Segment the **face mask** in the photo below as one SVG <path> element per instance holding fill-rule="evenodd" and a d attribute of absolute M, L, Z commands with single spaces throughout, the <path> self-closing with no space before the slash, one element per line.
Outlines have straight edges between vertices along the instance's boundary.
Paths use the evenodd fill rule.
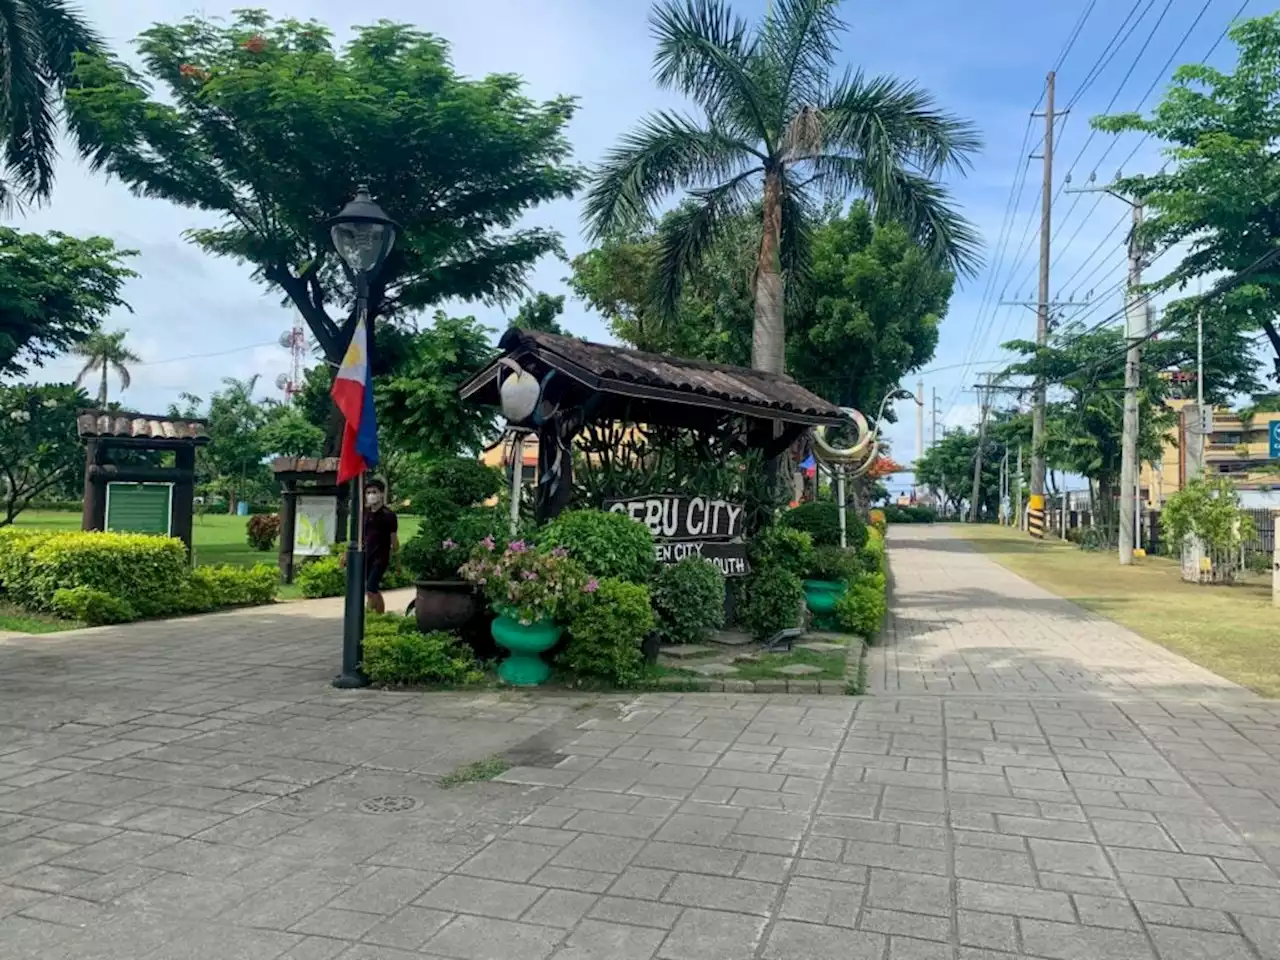
<path fill-rule="evenodd" d="M 379 492 L 375 491 L 371 491 L 366 494 L 366 505 L 375 509 L 381 506 L 383 502 L 383 495 Z"/>

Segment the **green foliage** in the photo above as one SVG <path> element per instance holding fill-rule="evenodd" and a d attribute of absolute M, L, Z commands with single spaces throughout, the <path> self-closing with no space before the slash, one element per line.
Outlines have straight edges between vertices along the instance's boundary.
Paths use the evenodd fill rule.
<path fill-rule="evenodd" d="M 862 569 L 865 573 L 887 575 L 887 557 L 885 543 L 883 536 L 873 529 L 872 533 L 863 547 L 857 554 Z"/>
<path fill-rule="evenodd" d="M 274 600 L 279 588 L 279 572 L 275 566 L 263 563 L 248 567 L 233 565 L 214 565 L 195 567 L 190 574 L 190 580 L 200 595 L 207 595 L 213 608 L 267 604 Z"/>
<path fill-rule="evenodd" d="M 488 338 L 489 330 L 471 317 L 452 318 L 438 311 L 431 326 L 414 333 L 389 333 L 385 339 L 400 338 L 397 358 L 375 378 L 375 400 L 380 428 L 393 446 L 418 452 L 429 457 L 447 457 L 480 448 L 493 432 L 492 411 L 461 399 L 457 389 L 495 356 Z"/>
<path fill-rule="evenodd" d="M 813 557 L 805 573 L 805 579 L 834 582 L 852 582 L 861 573 L 860 551 L 842 549 L 836 545 L 816 548 Z"/>
<path fill-rule="evenodd" d="M 337 556 L 310 559 L 295 573 L 295 581 L 305 598 L 317 598 L 343 595 L 345 588 L 345 571 L 341 566 Z"/>
<path fill-rule="evenodd" d="M 1215 550 L 1224 552 L 1237 549 L 1252 538 L 1255 532 L 1254 524 L 1248 514 L 1241 509 L 1239 496 L 1234 485 L 1227 477 L 1200 478 L 1190 482 L 1166 501 L 1160 517 L 1164 534 L 1172 543 L 1180 544 L 1189 536 L 1196 536 Z"/>
<path fill-rule="evenodd" d="M 1280 335 L 1274 323 L 1280 311 L 1280 267 L 1273 261 L 1260 270 L 1253 269 L 1259 258 L 1272 253 L 1280 242 L 1280 224 L 1275 215 L 1277 195 L 1280 191 L 1280 157 L 1273 147 L 1280 134 L 1280 12 L 1233 24 L 1229 34 L 1239 53 L 1234 72 L 1226 73 L 1201 61 L 1177 68 L 1163 100 L 1147 119 L 1135 113 L 1094 118 L 1094 127 L 1114 133 L 1141 132 L 1163 143 L 1168 162 L 1156 173 L 1121 178 L 1116 191 L 1145 200 L 1146 219 L 1139 237 L 1148 250 L 1187 249 L 1180 263 L 1149 286 L 1156 290 L 1183 290 L 1196 279 L 1211 281 L 1223 273 L 1250 272 L 1247 281 L 1224 294 L 1204 300 L 1194 296 L 1169 307 L 1172 319 L 1193 338 L 1195 312 L 1204 310 L 1205 357 L 1238 367 L 1242 361 L 1252 367 L 1251 333 L 1261 327 L 1269 339 L 1280 371 Z M 1249 392 L 1248 386 L 1229 385 L 1222 369 L 1205 370 L 1210 399 L 1224 399 L 1229 392 Z"/>
<path fill-rule="evenodd" d="M 887 611 L 886 582 L 883 574 L 864 574 L 852 583 L 844 595 L 836 602 L 835 615 L 842 628 L 870 642 L 876 638 Z"/>
<path fill-rule="evenodd" d="M 269 455 L 296 457 L 321 457 L 324 452 L 325 432 L 322 427 L 312 423 L 299 406 L 289 403 L 268 406 L 266 419 L 260 430 L 259 439 L 264 450 Z"/>
<path fill-rule="evenodd" d="M 754 568 L 779 567 L 799 577 L 804 576 L 812 561 L 814 552 L 813 537 L 809 532 L 792 528 L 779 523 L 774 523 L 759 530 L 747 543 L 749 564 Z"/>
<path fill-rule="evenodd" d="M 510 769 L 511 763 L 502 757 L 498 756 L 493 756 L 485 759 L 462 765 L 450 773 L 440 778 L 437 785 L 442 789 L 450 789 L 468 783 L 487 781 L 495 778 Z"/>
<path fill-rule="evenodd" d="M 571 620 L 569 643 L 560 659 L 564 666 L 578 676 L 598 678 L 623 688 L 636 685 L 643 676 L 642 643 L 655 624 L 648 589 L 642 585 L 612 578 L 601 581 L 598 588 Z"/>
<path fill-rule="evenodd" d="M 471 457 L 457 457 L 427 463 L 421 479 L 424 492 L 435 498 L 440 498 L 460 508 L 476 505 L 499 494 L 503 489 L 505 481 L 502 471 L 485 465 Z"/>
<path fill-rule="evenodd" d="M 873 413 L 883 396 L 911 373 L 931 361 L 937 345 L 941 319 L 945 316 L 954 286 L 955 275 L 935 263 L 898 222 L 876 222 L 866 201 L 857 201 L 844 216 L 834 215 L 813 230 L 811 267 L 802 292 L 803 307 L 788 312 L 787 373 L 831 402 Z"/>
<path fill-rule="evenodd" d="M 3 506 L 0 527 L 8 525 L 36 498 L 47 494 L 74 476 L 84 462 L 84 453 L 76 432 L 76 412 L 88 403 L 83 391 L 68 385 L 16 385 L 0 385 L 0 475 L 5 480 L 0 487 L 0 502 Z M 0 274 L 4 269 L 4 256 L 0 251 Z"/>
<path fill-rule="evenodd" d="M 90 626 L 106 625 L 129 622 L 137 618 L 135 611 L 124 601 L 103 590 L 85 586 L 59 588 L 51 597 L 50 608 L 53 613 L 62 618 L 81 621 Z"/>
<path fill-rule="evenodd" d="M 725 577 L 715 565 L 698 557 L 687 557 L 676 563 L 663 566 L 655 578 L 652 593 L 653 606 L 662 640 L 667 643 L 701 643 L 713 632 L 723 626 L 726 588 Z"/>
<path fill-rule="evenodd" d="M 452 299 L 502 301 L 519 291 L 532 264 L 560 250 L 559 234 L 540 228 L 510 229 L 538 204 L 569 197 L 581 180 L 564 133 L 577 105 L 567 96 L 539 103 L 524 96 L 520 79 L 510 74 L 468 79 L 454 69 L 444 39 L 387 20 L 355 28 L 349 41 L 336 48 L 331 31 L 317 21 L 274 20 L 262 10 L 239 10 L 227 21 L 194 17 L 149 28 L 137 39 L 143 73 L 121 61 L 103 57 L 81 59 L 68 103 L 71 119 L 98 145 L 93 161 L 137 192 L 205 211 L 223 222 L 187 235 L 206 252 L 249 262 L 255 278 L 286 294 L 310 325 L 329 360 L 341 359 L 351 288 L 316 221 L 343 208 L 360 182 L 403 227 L 388 261 L 370 289 L 369 317 L 403 317 Z"/>
<path fill-rule="evenodd" d="M 887 523 L 902 524 L 930 523 L 937 522 L 937 512 L 933 508 L 925 506 L 899 506 L 891 504 L 884 507 L 884 512 Z"/>
<path fill-rule="evenodd" d="M 117 249 L 110 238 L 92 237 L 82 240 L 53 231 L 47 235 L 19 232 L 7 226 L 0 226 L 0 376 L 23 377 L 29 370 L 85 341 L 111 311 L 128 307 L 120 295 L 124 282 L 137 275 L 123 264 L 137 251 Z M 4 198 L 4 176 L 0 171 L 0 208 Z M 3 133 L 4 120 L 0 117 L 0 137 Z"/>
<path fill-rule="evenodd" d="M 582 564 L 589 574 L 598 578 L 615 578 L 642 584 L 649 581 L 655 565 L 653 538 L 647 527 L 622 514 L 595 510 L 577 510 L 563 513 L 539 532 L 538 543 L 541 550 L 563 548 L 570 557 Z"/>
<path fill-rule="evenodd" d="M 839 505 L 829 501 L 808 501 L 786 511 L 779 518 L 783 525 L 810 533 L 815 547 L 840 546 Z M 858 549 L 866 542 L 866 524 L 854 510 L 846 509 L 846 543 L 849 549 Z"/>
<path fill-rule="evenodd" d="M 490 538 L 480 542 L 460 571 L 463 578 L 483 587 L 493 610 L 527 625 L 547 620 L 566 621 L 571 619 L 587 595 L 599 587 L 598 580 L 589 577 L 581 564 L 569 557 L 563 549 L 539 553 L 523 540 L 513 541 L 502 549 Z"/>
<path fill-rule="evenodd" d="M 759 641 L 767 640 L 781 630 L 797 626 L 801 623 L 804 599 L 802 581 L 794 574 L 781 567 L 757 567 L 748 577 L 740 593 L 741 603 L 738 613 L 740 620 Z"/>
<path fill-rule="evenodd" d="M 280 526 L 281 522 L 279 514 L 272 513 L 251 516 L 246 525 L 246 538 L 249 545 L 260 551 L 266 552 L 273 549 L 280 532 Z"/>
<path fill-rule="evenodd" d="M 367 616 L 361 669 L 373 682 L 386 685 L 414 685 L 437 684 L 459 685 L 481 682 L 485 677 L 470 648 L 462 644 L 451 634 L 437 630 L 426 634 L 418 632 L 412 618 L 372 614 Z"/>
<path fill-rule="evenodd" d="M 51 193 L 55 163 L 58 153 L 58 124 L 62 114 L 59 102 L 73 82 L 73 67 L 78 54 L 97 54 L 102 48 L 101 38 L 73 5 L 62 0 L 6 0 L 0 7 L 0 57 L 3 63 L 5 92 L 0 117 L 0 210 L 6 211 L 16 201 L 47 200 Z M 95 144 L 73 125 L 81 154 L 87 154 Z M 8 191 L 16 186 L 16 196 Z"/>
<path fill-rule="evenodd" d="M 141 617 L 162 616 L 174 610 L 180 585 L 188 579 L 189 570 L 187 556 L 182 542 L 176 539 L 136 534 L 108 533 L 62 533 L 50 535 L 38 544 L 31 553 L 28 583 L 24 587 L 30 606 L 42 610 L 50 609 L 53 595 L 58 589 L 85 586 L 108 593 L 124 601 Z"/>
<path fill-rule="evenodd" d="M 539 331 L 565 336 L 567 332 L 562 328 L 557 319 L 564 312 L 565 296 L 552 296 L 541 292 L 523 302 L 511 322 L 509 327 L 533 331 Z"/>
<path fill-rule="evenodd" d="M 510 520 L 500 508 L 473 507 L 451 512 L 447 505 L 444 509 L 433 511 L 423 516 L 418 533 L 405 544 L 402 554 L 402 563 L 417 580 L 446 580 L 459 579 L 458 569 L 465 563 L 478 543 L 487 537 L 505 546 Z"/>

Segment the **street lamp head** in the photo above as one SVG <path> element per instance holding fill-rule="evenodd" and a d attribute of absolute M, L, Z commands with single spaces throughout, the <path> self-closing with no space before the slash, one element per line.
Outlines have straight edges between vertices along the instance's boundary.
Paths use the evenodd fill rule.
<path fill-rule="evenodd" d="M 357 279 L 367 279 L 377 273 L 393 247 L 398 227 L 371 198 L 367 186 L 361 185 L 357 190 L 356 196 L 335 216 L 325 222 L 336 250 L 346 266 Z"/>
<path fill-rule="evenodd" d="M 915 395 L 912 392 L 905 389 L 898 389 L 893 395 L 893 399 L 903 400 L 916 399 Z"/>

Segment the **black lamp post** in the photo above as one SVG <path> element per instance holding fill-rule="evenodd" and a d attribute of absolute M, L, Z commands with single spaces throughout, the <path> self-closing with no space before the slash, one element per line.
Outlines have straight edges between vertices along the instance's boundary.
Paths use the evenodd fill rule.
<path fill-rule="evenodd" d="M 397 226 L 370 197 L 367 186 L 360 185 L 354 198 L 335 216 L 324 222 L 333 244 L 356 289 L 356 325 L 365 322 L 367 339 L 372 345 L 373 333 L 367 321 L 369 283 L 384 263 L 394 244 Z M 365 623 L 364 614 L 365 561 L 364 546 L 364 479 L 362 475 L 351 482 L 350 531 L 347 552 L 345 605 L 344 609 L 342 673 L 333 680 L 334 687 L 353 688 L 365 686 L 368 682 L 360 670 Z"/>

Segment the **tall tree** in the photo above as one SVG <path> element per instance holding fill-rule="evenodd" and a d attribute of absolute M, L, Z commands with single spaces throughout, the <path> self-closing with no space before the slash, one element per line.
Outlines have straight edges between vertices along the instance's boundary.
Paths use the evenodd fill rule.
<path fill-rule="evenodd" d="M 9 208 L 16 201 L 47 199 L 52 189 L 57 148 L 56 140 L 60 101 L 73 78 L 76 54 L 99 54 L 103 48 L 99 36 L 82 18 L 78 8 L 61 0 L 0 0 L 0 70 L 4 74 L 0 89 L 0 143 L 4 152 L 0 168 L 0 210 Z M 78 141 L 83 153 L 93 148 L 88 135 Z M 83 133 L 73 125 L 73 133 Z"/>
<path fill-rule="evenodd" d="M 867 195 L 883 217 L 899 219 L 938 261 L 968 272 L 978 265 L 978 237 L 953 208 L 937 177 L 964 168 L 981 143 L 974 126 L 938 109 L 930 95 L 908 82 L 847 71 L 833 77 L 842 22 L 837 15 L 838 0 L 778 0 L 763 24 L 754 28 L 732 13 L 726 0 L 665 0 L 654 8 L 652 23 L 657 45 L 654 64 L 659 86 L 689 96 L 706 114 L 702 122 L 671 112 L 654 113 L 607 155 L 587 196 L 585 216 L 597 239 L 641 225 L 671 192 L 686 187 L 695 203 L 667 222 L 660 239 L 661 301 L 672 311 L 678 301 L 682 279 L 705 252 L 728 219 L 762 202 L 753 285 L 752 365 L 782 373 L 785 359 L 784 281 L 805 271 L 808 227 L 818 192 Z"/>
<path fill-rule="evenodd" d="M 137 252 L 117 249 L 111 240 L 99 236 L 81 240 L 55 232 L 45 235 L 20 232 L 0 226 L 0 375 L 24 376 L 31 365 L 36 366 L 83 341 L 97 329 L 103 318 L 115 308 L 129 308 L 120 294 L 126 280 L 137 275 L 123 264 Z"/>
<path fill-rule="evenodd" d="M 1280 131 L 1280 12 L 1234 25 L 1229 34 L 1239 50 L 1235 73 L 1225 73 L 1200 62 L 1177 69 L 1171 88 L 1149 118 L 1133 113 L 1094 118 L 1095 127 L 1114 133 L 1138 131 L 1164 142 L 1168 166 L 1160 173 L 1121 179 L 1116 188 L 1145 201 L 1147 215 L 1142 234 L 1152 249 L 1162 250 L 1185 241 L 1188 251 L 1176 268 L 1151 285 L 1154 290 L 1183 289 L 1194 279 L 1209 279 L 1224 271 L 1247 276 L 1246 282 L 1203 304 L 1206 323 L 1264 332 L 1276 356 L 1275 373 L 1280 379 L 1280 263 L 1272 256 L 1280 245 L 1280 159 L 1275 147 Z"/>
<path fill-rule="evenodd" d="M 541 292 L 521 303 L 509 326 L 529 330 L 540 331 L 564 336 L 566 332 L 561 326 L 557 318 L 564 313 L 565 295 L 554 296 Z"/>
<path fill-rule="evenodd" d="M 345 48 L 335 49 L 329 29 L 313 21 L 273 20 L 261 10 L 239 10 L 228 24 L 195 17 L 145 30 L 137 42 L 146 74 L 104 56 L 80 61 L 68 106 L 78 126 L 100 144 L 93 161 L 138 192 L 212 213 L 223 220 L 218 227 L 191 231 L 187 237 L 207 252 L 248 262 L 256 278 L 289 295 L 331 361 L 339 360 L 352 330 L 352 288 L 317 225 L 341 209 L 361 182 L 403 230 L 370 291 L 369 315 L 399 318 L 449 299 L 504 301 L 523 291 L 526 272 L 542 255 L 561 252 L 560 235 L 537 227 L 511 230 L 510 226 L 542 202 L 570 196 L 582 178 L 563 133 L 576 108 L 569 96 L 538 103 L 523 95 L 519 77 L 497 74 L 473 81 L 457 75 L 442 39 L 387 20 L 357 29 Z"/>
<path fill-rule="evenodd" d="M 77 386 L 82 385 L 94 371 L 100 371 L 100 379 L 96 402 L 99 408 L 105 408 L 108 401 L 108 375 L 113 372 L 120 383 L 122 391 L 131 385 L 131 373 L 127 364 L 140 362 L 140 357 L 123 344 L 128 330 L 120 330 L 109 333 L 95 332 L 73 348 L 72 352 L 86 360 L 74 381 Z"/>

